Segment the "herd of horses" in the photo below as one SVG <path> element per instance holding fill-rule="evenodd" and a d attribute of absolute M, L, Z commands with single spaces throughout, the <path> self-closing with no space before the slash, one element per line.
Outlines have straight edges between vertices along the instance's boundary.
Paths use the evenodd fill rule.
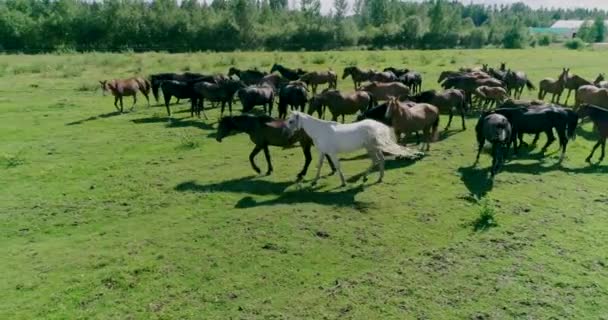
<path fill-rule="evenodd" d="M 158 103 L 161 92 L 168 116 L 171 116 L 170 102 L 172 98 L 189 99 L 191 116 L 206 117 L 204 101 L 221 104 L 221 118 L 218 124 L 216 139 L 220 142 L 226 137 L 237 132 L 246 132 L 255 146 L 249 157 L 252 168 L 261 173 L 253 158 L 263 150 L 268 164 L 267 175 L 273 171 L 269 146 L 289 146 L 300 143 L 306 162 L 297 177 L 299 182 L 305 175 L 312 159 L 311 150 L 313 144 L 319 152 L 318 170 L 314 183 L 318 179 L 322 164 L 326 158 L 333 172 L 338 172 L 344 186 L 345 180 L 340 168 L 338 154 L 364 148 L 373 162 L 363 178 L 377 166 L 382 180 L 386 155 L 411 159 L 420 158 L 433 141 L 437 140 L 440 114 L 445 113 L 450 115 L 445 130 L 450 128 L 453 116 L 457 111 L 462 117 L 462 130 L 466 130 L 465 114 L 476 108 L 481 113 L 475 128 L 479 149 L 477 161 L 486 140 L 492 144 L 490 176 L 494 177 L 508 157 L 511 146 L 517 155 L 525 134 L 535 134 L 533 145 L 537 142 L 541 133 L 545 133 L 547 141 L 541 150 L 543 154 L 556 139 L 554 131 L 557 135 L 561 150 L 560 163 L 564 158 L 569 140 L 574 139 L 579 120 L 589 117 L 600 137 L 586 160 L 590 162 L 597 148 L 602 147 L 599 161 L 603 161 L 608 130 L 608 82 L 601 73 L 593 82 L 571 73 L 565 67 L 557 78 L 547 78 L 539 81 L 538 100 L 520 100 L 524 89 L 533 90 L 535 86 L 524 72 L 507 69 L 505 62 L 496 68 L 484 66 L 441 72 L 438 81 L 444 91 L 429 90 L 422 91 L 422 75 L 416 71 L 391 67 L 378 71 L 351 66 L 344 69 L 341 79 L 352 78 L 355 91 L 343 92 L 337 89 L 338 75 L 335 71 L 307 71 L 274 64 L 268 73 L 257 69 L 242 70 L 232 67 L 227 74 L 173 73 L 152 74 L 147 78 L 139 77 L 101 81 L 102 90 L 114 94 L 116 108 L 123 113 L 123 96 L 133 96 L 133 107 L 137 101 L 137 93 L 143 94 L 148 102 L 150 90 Z M 414 151 L 398 143 L 415 134 L 422 151 Z M 232 116 L 232 104 L 238 97 L 244 114 Z M 344 116 L 358 114 L 356 123 L 344 123 Z M 275 99 L 278 99 L 278 118 L 271 117 Z M 566 106 L 573 90 L 575 94 L 574 109 Z M 263 106 L 264 115 L 249 113 L 257 106 Z M 324 120 L 327 108 L 332 117 L 330 121 Z M 548 93 L 552 95 L 550 103 L 542 101 Z M 568 91 L 563 105 L 560 104 L 562 93 Z M 317 94 L 318 85 L 328 86 Z M 230 115 L 223 117 L 226 104 Z"/>

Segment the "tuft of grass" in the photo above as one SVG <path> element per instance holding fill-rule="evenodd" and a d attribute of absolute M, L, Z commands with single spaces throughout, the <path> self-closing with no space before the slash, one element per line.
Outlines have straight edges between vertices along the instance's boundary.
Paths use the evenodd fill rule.
<path fill-rule="evenodd" d="M 325 64 L 327 60 L 325 56 L 321 55 L 315 55 L 311 60 L 312 63 L 315 64 L 319 65 L 321 64 Z"/>
<path fill-rule="evenodd" d="M 478 232 L 481 231 L 486 231 L 493 227 L 498 226 L 495 215 L 496 214 L 495 209 L 492 203 L 488 199 L 484 199 L 479 202 L 478 216 L 476 220 L 472 223 L 474 231 Z"/>
<path fill-rule="evenodd" d="M 17 167 L 18 166 L 25 164 L 25 159 L 22 157 L 20 152 L 16 154 L 4 154 L 1 159 L 0 157 L 0 162 L 4 168 L 8 169 Z"/>
<path fill-rule="evenodd" d="M 179 149 L 186 150 L 190 150 L 198 148 L 200 145 L 200 139 L 197 138 L 189 134 L 185 134 L 180 137 L 180 142 L 177 148 Z"/>

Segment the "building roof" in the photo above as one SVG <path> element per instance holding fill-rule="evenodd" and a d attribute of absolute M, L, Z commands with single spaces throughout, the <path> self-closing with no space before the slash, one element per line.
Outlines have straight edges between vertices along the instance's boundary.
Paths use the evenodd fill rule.
<path fill-rule="evenodd" d="M 559 20 L 554 23 L 550 28 L 554 28 L 579 29 L 585 22 L 589 23 L 593 23 L 593 19 L 589 18 L 591 19 L 585 20 Z M 603 22 L 608 26 L 608 19 Z"/>

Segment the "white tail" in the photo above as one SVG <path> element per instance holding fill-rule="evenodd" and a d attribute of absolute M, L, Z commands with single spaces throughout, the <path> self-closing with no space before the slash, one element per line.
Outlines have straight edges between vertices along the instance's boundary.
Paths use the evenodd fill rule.
<path fill-rule="evenodd" d="M 408 148 L 400 145 L 396 143 L 396 138 L 391 128 L 383 124 L 377 123 L 383 125 L 375 127 L 377 132 L 375 136 L 375 147 L 384 152 L 403 158 L 414 160 L 421 158 L 424 154 L 421 152 L 415 151 Z"/>

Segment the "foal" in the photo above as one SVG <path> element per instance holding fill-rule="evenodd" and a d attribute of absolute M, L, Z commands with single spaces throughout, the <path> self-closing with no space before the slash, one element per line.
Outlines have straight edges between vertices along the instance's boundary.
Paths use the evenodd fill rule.
<path fill-rule="evenodd" d="M 131 110 L 133 109 L 137 101 L 137 91 L 141 92 L 145 97 L 148 102 L 149 107 L 149 99 L 148 95 L 151 86 L 149 81 L 140 77 L 132 77 L 134 78 L 122 79 L 104 80 L 100 82 L 103 93 L 110 91 L 115 98 L 114 104 L 117 110 L 122 113 L 124 111 L 123 104 L 123 96 L 133 96 L 133 103 Z M 120 100 L 120 110 L 117 104 Z"/>

